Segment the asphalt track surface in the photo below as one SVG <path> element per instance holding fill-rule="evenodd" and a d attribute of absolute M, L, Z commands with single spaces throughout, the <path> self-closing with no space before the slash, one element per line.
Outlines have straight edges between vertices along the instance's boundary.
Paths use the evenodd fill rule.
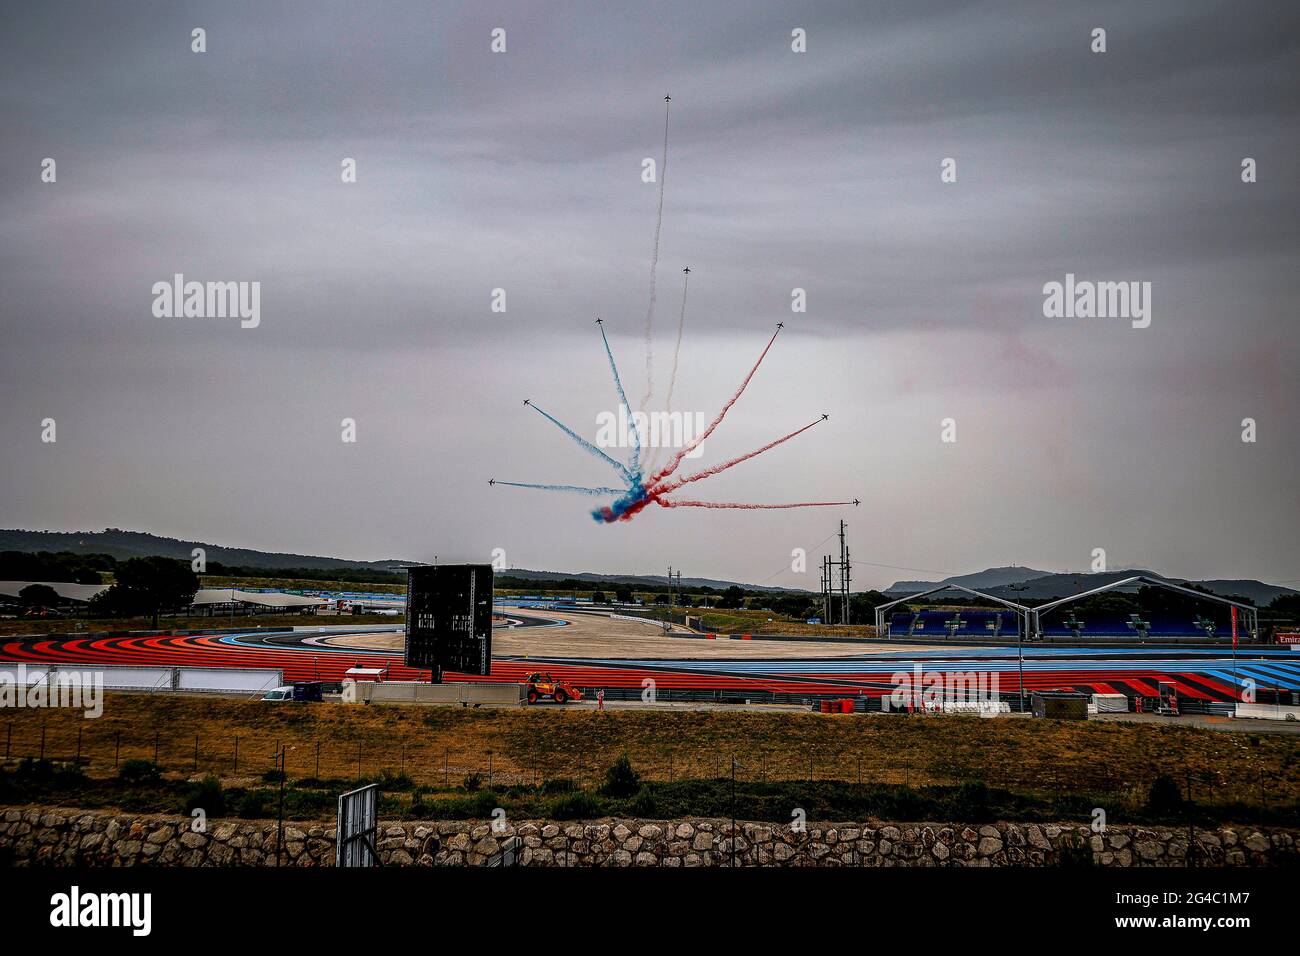
<path fill-rule="evenodd" d="M 797 656 L 639 659 L 494 656 L 489 677 L 447 673 L 444 679 L 515 682 L 540 669 L 582 687 L 642 689 L 647 678 L 664 690 L 725 691 L 802 695 L 879 696 L 895 689 L 895 673 L 961 675 L 996 674 L 1001 693 L 1014 693 L 1020 684 L 1016 648 L 953 648 L 881 652 L 878 644 L 874 653 L 801 659 Z M 393 633 L 401 628 L 313 627 L 290 631 L 202 635 L 93 637 L 51 636 L 35 640 L 0 640 L 0 660 L 33 664 L 125 665 L 281 668 L 286 681 L 317 679 L 339 681 L 352 666 L 383 667 L 389 680 L 428 680 L 428 672 L 406 667 L 392 650 L 338 645 L 330 641 L 346 635 Z M 1228 702 L 1235 698 L 1233 687 L 1252 681 L 1257 689 L 1300 690 L 1300 652 L 1278 649 L 1240 649 L 1234 662 L 1230 648 L 1149 647 L 1105 648 L 1056 646 L 1027 646 L 1024 655 L 1025 691 L 1057 689 L 1156 697 L 1159 682 L 1173 682 L 1181 696 L 1194 700 Z M 502 627 L 564 627 L 563 620 L 512 613 Z"/>

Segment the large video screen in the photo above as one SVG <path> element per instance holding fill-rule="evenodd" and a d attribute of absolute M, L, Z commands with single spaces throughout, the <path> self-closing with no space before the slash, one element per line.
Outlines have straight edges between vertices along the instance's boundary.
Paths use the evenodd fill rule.
<path fill-rule="evenodd" d="M 407 666 L 433 669 L 437 680 L 443 670 L 486 676 L 490 671 L 493 583 L 493 567 L 489 564 L 477 565 L 445 565 L 408 568 L 408 578 L 405 658 Z"/>

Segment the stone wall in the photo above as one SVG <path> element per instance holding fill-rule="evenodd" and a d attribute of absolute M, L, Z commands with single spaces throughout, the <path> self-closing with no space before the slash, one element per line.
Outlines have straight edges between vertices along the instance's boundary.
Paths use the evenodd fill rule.
<path fill-rule="evenodd" d="M 1115 827 L 1096 835 L 1086 826 L 1045 824 L 808 824 L 805 832 L 792 832 L 788 826 L 736 822 L 735 862 L 749 866 L 1049 866 L 1088 851 L 1097 865 L 1112 866 L 1186 866 L 1189 850 L 1187 829 Z M 732 822 L 719 819 L 659 821 L 613 819 L 587 823 L 531 821 L 509 824 L 498 835 L 488 823 L 468 821 L 381 823 L 377 848 L 385 866 L 482 865 L 516 836 L 522 841 L 518 862 L 529 866 L 641 866 L 702 867 L 732 864 Z M 0 864 L 123 866 L 275 866 L 277 825 L 275 821 L 208 820 L 205 832 L 193 832 L 189 817 L 130 815 L 29 807 L 0 810 Z M 1197 863 L 1232 866 L 1273 865 L 1293 861 L 1300 846 L 1300 831 L 1227 827 L 1194 831 Z M 317 823 L 288 822 L 284 830 L 284 865 L 332 866 L 334 858 L 334 828 Z"/>

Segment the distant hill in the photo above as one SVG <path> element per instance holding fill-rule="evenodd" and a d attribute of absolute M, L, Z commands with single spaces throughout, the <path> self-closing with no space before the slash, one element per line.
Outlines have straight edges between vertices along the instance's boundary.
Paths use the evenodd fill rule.
<path fill-rule="evenodd" d="M 355 570 L 394 571 L 423 562 L 391 559 L 371 562 L 290 553 L 268 552 L 163 537 L 147 533 L 110 529 L 99 532 L 60 532 L 13 530 L 0 530 L 0 551 L 68 551 L 80 554 L 108 554 L 120 560 L 143 556 L 160 555 L 190 561 L 194 547 L 203 548 L 208 561 L 228 566 L 276 570 Z M 593 572 L 565 572 L 506 569 L 499 574 L 543 585 L 569 579 L 592 583 L 667 586 L 667 575 L 610 574 Z M 708 586 L 721 591 L 735 584 L 750 590 L 773 592 L 796 592 L 800 589 L 752 586 L 724 580 L 682 576 L 682 586 L 697 589 Z"/>
<path fill-rule="evenodd" d="M 1017 566 L 992 568 L 970 574 L 958 575 L 943 579 L 943 583 L 961 585 L 974 589 L 983 590 L 1042 577 L 1050 573 L 1048 572 Z M 914 593 L 931 587 L 939 582 L 927 581 L 898 581 L 884 592 Z"/>
<path fill-rule="evenodd" d="M 575 580 L 590 583 L 627 584 L 633 587 L 642 586 L 667 587 L 668 580 L 666 575 L 651 575 L 617 574 L 590 572 L 554 572 L 511 568 L 499 572 L 500 576 L 511 577 L 536 582 L 543 585 L 563 580 Z M 722 591 L 731 586 L 738 586 L 747 590 L 777 593 L 812 593 L 802 589 L 753 585 L 724 580 L 682 576 L 681 581 L 682 587 L 696 589 L 707 587 Z"/>
<path fill-rule="evenodd" d="M 258 567 L 270 570 L 289 569 L 308 569 L 331 570 L 348 569 L 389 571 L 420 562 L 392 560 L 370 562 L 286 553 L 266 552 L 163 537 L 147 533 L 110 529 L 99 532 L 55 532 L 0 529 L 0 551 L 69 551 L 80 554 L 108 554 L 119 560 L 152 555 L 158 555 L 191 561 L 193 548 L 203 548 L 208 561 L 230 566 Z"/>
<path fill-rule="evenodd" d="M 120 560 L 141 556 L 161 555 L 190 561 L 193 548 L 203 547 L 208 561 L 224 565 L 268 570 L 373 571 L 392 572 L 421 562 L 400 560 L 362 561 L 291 553 L 267 552 L 163 537 L 147 533 L 110 529 L 98 532 L 61 532 L 14 530 L 0 530 L 0 551 L 68 551 L 78 554 L 108 554 Z M 1011 600 L 1022 598 L 1041 600 L 1070 595 L 1120 579 L 1142 574 L 1179 583 L 1182 579 L 1170 578 L 1152 571 L 1130 569 L 1096 574 L 1057 574 L 1012 565 L 947 578 L 941 583 L 958 584 Z M 586 572 L 572 572 L 505 569 L 500 575 L 545 586 L 565 579 L 595 584 L 627 584 L 633 587 L 666 586 L 668 576 Z M 1220 595 L 1245 596 L 1263 607 L 1279 595 L 1300 593 L 1292 589 L 1249 579 L 1220 579 L 1192 582 Z M 727 580 L 683 576 L 681 586 L 697 590 L 707 586 L 720 591 L 734 585 L 753 591 L 804 594 L 814 593 L 807 589 L 752 585 Z M 893 596 L 916 593 L 942 582 L 898 581 L 884 592 Z M 1028 583 L 1026 591 L 1012 591 L 1007 585 Z"/>
<path fill-rule="evenodd" d="M 1015 568 L 998 568 L 972 574 L 956 576 L 933 582 L 899 581 L 884 592 L 894 596 L 922 591 L 940 584 L 960 584 L 1012 601 L 1023 599 L 1044 600 L 1072 595 L 1134 576 L 1145 576 L 1181 585 L 1186 579 L 1170 577 L 1151 570 L 1129 569 L 1098 573 L 1047 573 Z M 1206 589 L 1220 596 L 1236 596 L 1248 598 L 1260 606 L 1266 605 L 1279 595 L 1298 593 L 1292 589 L 1251 579 L 1215 579 L 1186 582 Z M 1025 590 L 1012 590 L 1011 584 L 1026 584 Z M 1025 576 L 1018 578 L 1010 572 L 1023 572 Z M 982 580 L 997 583 L 970 583 Z"/>

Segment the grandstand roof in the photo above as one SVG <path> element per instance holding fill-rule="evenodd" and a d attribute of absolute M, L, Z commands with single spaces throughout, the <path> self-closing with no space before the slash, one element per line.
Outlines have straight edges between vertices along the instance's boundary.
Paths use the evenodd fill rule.
<path fill-rule="evenodd" d="M 227 588 L 221 589 L 201 589 L 196 593 L 192 603 L 196 605 L 239 603 L 276 608 L 315 606 L 329 604 L 325 599 L 275 592 L 256 592 Z"/>
<path fill-rule="evenodd" d="M 875 607 L 876 613 L 882 613 L 899 604 L 925 597 L 929 595 L 949 590 L 955 590 L 992 601 L 1019 611 L 1027 612 L 1029 609 L 1024 606 L 995 595 L 979 591 L 958 584 L 948 583 L 938 585 L 917 593 L 905 596 Z"/>
<path fill-rule="evenodd" d="M 326 599 L 275 592 L 255 592 L 227 588 L 223 589 L 201 589 L 196 592 L 192 604 L 199 605 L 238 603 L 271 608 L 295 608 L 329 604 Z M 105 584 L 93 585 L 62 582 L 0 581 L 0 598 L 18 599 L 21 591 L 32 584 L 41 584 L 52 588 L 62 599 L 79 603 L 87 603 L 111 586 Z"/>
<path fill-rule="evenodd" d="M 1252 611 L 1256 610 L 1254 606 L 1206 592 L 1174 584 L 1168 581 L 1143 575 L 1139 575 L 1109 583 L 1087 591 L 1072 595 L 1039 605 L 1034 610 L 1040 614 L 1056 607 L 1088 597 L 1137 583 L 1141 583 L 1182 593 L 1200 599 Z"/>
<path fill-rule="evenodd" d="M 94 585 L 63 582 L 27 581 L 0 581 L 0 597 L 5 597 L 17 599 L 21 591 L 28 586 L 35 584 L 45 585 L 53 589 L 62 599 L 83 603 L 89 602 L 98 594 L 108 589 L 108 585 Z"/>

